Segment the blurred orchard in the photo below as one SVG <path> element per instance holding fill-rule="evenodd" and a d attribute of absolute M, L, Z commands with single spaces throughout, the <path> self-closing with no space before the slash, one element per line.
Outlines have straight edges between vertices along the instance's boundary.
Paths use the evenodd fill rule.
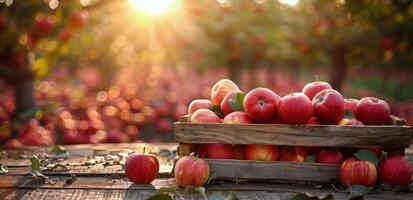
<path fill-rule="evenodd" d="M 413 124 L 413 6 L 412 0 L 317 0 L 211 0 L 205 1 L 183 0 L 129 0 L 121 1 L 99 0 L 0 0 L 0 143 L 6 146 L 65 144 L 144 141 L 150 142 L 173 141 L 173 122 L 187 113 L 187 106 L 191 100 L 198 98 L 209 98 L 211 87 L 218 79 L 229 78 L 236 82 L 245 91 L 258 86 L 269 87 L 281 95 L 300 90 L 306 82 L 314 80 L 316 74 L 320 80 L 328 82 L 347 97 L 377 96 L 390 102 L 393 114 L 406 118 L 409 124 Z"/>

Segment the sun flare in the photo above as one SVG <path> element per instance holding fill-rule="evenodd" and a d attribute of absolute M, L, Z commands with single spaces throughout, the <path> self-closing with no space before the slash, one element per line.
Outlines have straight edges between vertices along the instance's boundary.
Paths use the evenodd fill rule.
<path fill-rule="evenodd" d="M 156 15 L 160 15 L 166 13 L 172 6 L 172 0 L 129 0 L 131 7 L 135 10 L 147 13 L 147 14 Z"/>

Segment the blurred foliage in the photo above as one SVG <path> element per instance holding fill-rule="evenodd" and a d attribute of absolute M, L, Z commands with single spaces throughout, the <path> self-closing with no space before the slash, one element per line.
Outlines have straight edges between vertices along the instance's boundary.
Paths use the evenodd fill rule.
<path fill-rule="evenodd" d="M 76 69 L 97 66 L 102 73 L 102 88 L 111 85 L 116 74 L 122 67 L 137 66 L 141 71 L 150 70 L 152 65 L 163 65 L 172 67 L 176 73 L 184 66 L 193 67 L 202 72 L 211 68 L 224 68 L 228 70 L 232 79 L 240 79 L 240 71 L 246 70 L 252 72 L 259 68 L 274 70 L 289 70 L 297 76 L 301 76 L 299 71 L 311 71 L 320 68 L 327 73 L 334 86 L 340 89 L 344 80 L 353 81 L 350 75 L 345 77 L 350 68 L 362 71 L 366 68 L 377 68 L 384 74 L 391 74 L 395 71 L 406 73 L 412 72 L 413 58 L 413 5 L 411 0 L 371 0 L 301 1 L 295 6 L 283 4 L 276 0 L 253 1 L 249 0 L 196 1 L 184 0 L 170 0 L 174 6 L 162 15 L 152 15 L 132 8 L 130 1 L 111 1 L 99 0 L 61 1 L 55 0 L 15 2 L 3 0 L 0 9 L 1 14 L 0 21 L 1 38 L 0 43 L 0 62 L 4 65 L 13 65 L 12 69 L 19 69 L 18 65 L 25 62 L 24 55 L 34 51 L 36 59 L 30 68 L 39 78 L 44 77 L 53 66 L 68 66 L 68 73 L 74 74 Z M 394 75 L 384 91 L 381 84 L 362 83 L 369 87 L 399 99 L 412 98 L 409 90 L 412 80 L 411 75 L 399 79 Z M 37 21 L 42 16 L 53 17 L 53 30 L 46 37 L 32 39 Z M 80 9 L 89 12 L 89 24 L 81 29 L 72 28 L 71 15 Z M 372 77 L 379 81 L 390 81 L 385 79 Z M 356 85 L 364 81 L 354 80 Z"/>

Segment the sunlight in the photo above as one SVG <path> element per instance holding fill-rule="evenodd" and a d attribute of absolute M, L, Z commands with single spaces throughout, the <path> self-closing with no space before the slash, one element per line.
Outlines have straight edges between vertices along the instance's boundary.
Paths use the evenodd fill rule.
<path fill-rule="evenodd" d="M 160 15 L 166 13 L 172 6 L 172 0 L 129 0 L 130 3 L 133 9 L 144 12 L 148 14 L 155 15 Z"/>
<path fill-rule="evenodd" d="M 280 3 L 285 4 L 290 6 L 294 6 L 298 4 L 299 2 L 299 0 L 278 0 Z"/>

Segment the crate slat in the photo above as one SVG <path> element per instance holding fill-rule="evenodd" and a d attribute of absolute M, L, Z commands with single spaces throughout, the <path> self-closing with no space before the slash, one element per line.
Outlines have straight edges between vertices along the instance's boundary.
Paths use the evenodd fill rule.
<path fill-rule="evenodd" d="M 235 124 L 208 124 L 181 122 L 176 122 L 174 125 L 175 137 L 176 141 L 183 143 L 219 143 L 242 144 L 267 144 L 305 146 L 321 146 L 339 147 L 362 146 L 382 146 L 386 148 L 394 148 L 398 147 L 403 148 L 408 147 L 410 143 L 411 135 L 412 130 L 410 126 L 348 126 L 326 125 L 316 125 L 312 126 L 306 125 L 257 124 L 245 124 L 241 125 Z"/>
<path fill-rule="evenodd" d="M 207 161 L 211 171 L 217 178 L 226 179 L 235 179 L 258 180 L 276 180 L 280 182 L 302 181 L 305 182 L 328 182 L 335 181 L 338 177 L 340 166 L 338 165 L 325 164 L 302 162 L 292 162 L 272 161 L 270 162 L 258 161 L 213 159 L 204 159 Z"/>

